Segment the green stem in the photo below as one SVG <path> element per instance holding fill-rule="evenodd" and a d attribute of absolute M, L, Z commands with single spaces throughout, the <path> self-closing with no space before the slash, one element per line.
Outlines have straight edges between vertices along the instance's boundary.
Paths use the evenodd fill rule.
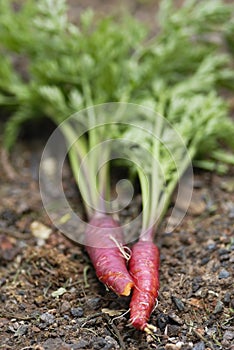
<path fill-rule="evenodd" d="M 178 183 L 178 181 L 182 176 L 187 169 L 192 159 L 196 152 L 197 146 L 193 145 L 194 146 L 190 148 L 189 156 L 187 156 L 179 169 L 179 172 L 176 171 L 172 180 L 165 191 L 164 192 L 159 203 L 159 209 L 160 215 L 156 224 L 155 229 L 155 231 L 157 227 L 161 220 L 164 216 L 167 210 L 170 203 L 172 194 L 176 187 Z"/>
<path fill-rule="evenodd" d="M 229 164 L 234 165 L 234 155 L 227 152 L 228 151 L 220 150 L 215 150 L 217 151 L 213 151 L 211 155 L 212 157 L 213 158 L 224 163 L 225 163 Z"/>
<path fill-rule="evenodd" d="M 149 185 L 149 180 L 146 176 L 143 171 L 139 166 L 137 169 L 141 188 L 142 200 L 142 232 L 144 232 L 147 230 L 149 219 L 150 208 L 151 198 L 151 194 L 149 190 L 150 184 Z"/>
<path fill-rule="evenodd" d="M 70 147 L 68 153 L 71 165 L 72 170 L 76 181 L 82 195 L 84 199 L 84 203 L 86 211 L 89 217 L 92 215 L 92 210 L 90 207 L 90 205 L 94 207 L 93 191 L 91 189 L 93 188 L 90 183 L 91 182 L 90 173 L 87 165 L 83 163 L 81 168 L 81 164 L 87 154 L 87 148 L 86 139 L 82 136 L 78 138 L 76 134 L 73 130 L 68 123 L 61 124 L 62 131 L 66 138 Z"/>
<path fill-rule="evenodd" d="M 163 190 L 160 180 L 161 176 L 157 176 L 157 173 L 154 173 L 154 167 L 152 174 L 153 183 L 159 184 L 160 191 L 163 191 L 161 196 L 157 198 L 157 201 L 152 205 L 151 210 L 151 214 L 148 222 L 146 227 L 142 227 L 142 231 L 140 235 L 140 240 L 152 241 L 154 235 L 159 223 L 160 223 L 166 212 L 170 203 L 172 194 L 176 187 L 178 183 L 178 181 L 182 176 L 188 167 L 196 152 L 197 146 L 198 141 L 199 143 L 199 138 L 194 140 L 193 145 L 190 145 L 189 151 L 189 155 L 184 157 L 183 162 L 179 166 L 179 168 L 175 170 L 173 175 L 166 189 Z M 152 190 L 152 194 L 154 197 L 154 193 Z M 144 198 L 141 199 L 144 200 Z M 156 209 L 155 207 L 156 204 Z"/>
<path fill-rule="evenodd" d="M 95 195 L 98 191 L 96 178 L 98 169 L 98 161 L 100 154 L 97 154 L 97 149 L 95 149 L 101 136 L 97 132 L 97 122 L 92 99 L 90 86 L 86 78 L 83 77 L 82 84 L 84 95 L 86 102 L 87 111 L 89 123 L 88 136 L 89 134 L 89 152 L 87 161 L 88 163 L 90 182 L 90 186 L 93 190 L 93 196 L 92 194 L 93 200 L 94 208 L 98 209 L 99 204 L 98 201 L 98 196 Z"/>
<path fill-rule="evenodd" d="M 99 203 L 100 209 L 103 211 L 107 211 L 107 203 L 110 199 L 110 190 L 109 175 L 110 165 L 108 161 L 109 159 L 109 154 L 110 152 L 104 144 L 104 148 L 102 152 L 101 165 L 100 163 L 101 168 L 99 170 L 98 177 L 98 181 L 99 199 L 100 197 Z"/>
<path fill-rule="evenodd" d="M 89 131 L 89 149 L 91 149 L 97 145 L 96 125 L 96 117 L 93 105 L 90 86 L 87 80 L 85 79 L 82 80 L 82 84 L 84 95 L 86 100 L 86 104 L 89 122 L 89 128 L 88 133 Z"/>
<path fill-rule="evenodd" d="M 152 201 L 150 214 L 149 221 L 148 225 L 151 227 L 154 223 L 160 196 L 161 190 L 163 185 L 162 181 L 162 177 L 160 175 L 160 169 L 159 165 L 160 161 L 160 152 L 161 136 L 163 125 L 163 120 L 159 115 L 159 118 L 156 118 L 155 125 L 155 127 L 153 139 L 154 140 L 153 145 L 153 153 L 152 158 L 153 156 L 152 169 L 151 177 L 152 179 Z"/>
<path fill-rule="evenodd" d="M 90 189 L 87 183 L 87 178 L 84 172 L 80 171 L 80 170 L 77 153 L 74 147 L 72 146 L 68 154 L 72 170 L 76 181 L 83 199 L 83 203 L 85 207 L 86 212 L 89 218 L 91 218 L 93 213 L 93 211 L 90 205 L 93 206 L 91 196 Z"/>
<path fill-rule="evenodd" d="M 217 173 L 222 175 L 223 174 L 227 173 L 228 169 L 228 166 L 225 164 L 220 164 L 214 161 L 206 160 L 194 160 L 193 163 L 194 166 L 199 168 L 202 169 L 210 171 L 216 171 Z"/>

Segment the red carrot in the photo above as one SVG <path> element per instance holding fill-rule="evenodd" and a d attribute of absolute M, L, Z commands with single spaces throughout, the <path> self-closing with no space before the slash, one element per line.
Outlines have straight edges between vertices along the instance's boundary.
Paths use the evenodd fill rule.
<path fill-rule="evenodd" d="M 152 311 L 155 306 L 157 299 L 159 287 L 159 251 L 157 247 L 153 242 L 140 240 L 132 248 L 132 255 L 129 264 L 129 271 L 133 278 L 135 285 L 130 304 L 130 317 L 131 323 L 135 328 L 149 332 L 155 328 L 147 323 Z"/>
<path fill-rule="evenodd" d="M 123 255 L 124 251 L 122 235 L 121 229 L 116 221 L 111 217 L 107 215 L 96 216 L 89 222 L 89 224 L 85 234 L 85 241 L 86 249 L 94 266 L 98 278 L 102 282 L 109 288 L 119 295 L 128 296 L 130 293 L 134 283 L 127 269 L 125 257 Z"/>
<path fill-rule="evenodd" d="M 73 126 L 80 121 L 74 117 L 73 123 L 62 123 L 62 130 L 68 142 L 69 148 L 69 158 L 74 176 L 80 191 L 87 216 L 89 220 L 85 233 L 85 240 L 84 244 L 96 271 L 97 277 L 110 289 L 119 295 L 128 296 L 131 292 L 134 283 L 126 267 L 126 259 L 127 255 L 123 243 L 123 239 L 122 230 L 119 225 L 111 216 L 107 214 L 111 208 L 110 199 L 111 185 L 109 167 L 109 163 L 111 148 L 104 141 L 110 137 L 110 129 L 108 123 L 102 125 L 104 128 L 100 128 L 98 116 L 104 115 L 91 107 L 87 109 L 87 116 L 90 123 L 87 133 L 78 138 Z M 90 88 L 84 80 L 84 91 L 89 105 L 93 105 L 90 99 Z M 81 130 L 86 123 L 83 119 Z M 95 128 L 97 124 L 99 127 Z"/>

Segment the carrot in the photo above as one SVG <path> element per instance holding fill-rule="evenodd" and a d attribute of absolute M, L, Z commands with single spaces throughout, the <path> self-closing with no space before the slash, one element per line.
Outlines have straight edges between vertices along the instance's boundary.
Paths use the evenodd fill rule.
<path fill-rule="evenodd" d="M 130 304 L 130 319 L 131 323 L 135 328 L 149 332 L 156 327 L 148 324 L 149 319 L 152 311 L 155 306 L 157 299 L 159 287 L 159 251 L 157 246 L 153 242 L 141 240 L 132 246 L 132 255 L 129 264 L 129 271 L 133 278 L 135 285 Z"/>
<path fill-rule="evenodd" d="M 116 294 L 125 296 L 129 295 L 134 284 L 133 280 L 128 272 L 124 255 L 123 245 L 122 232 L 117 222 L 111 217 L 107 215 L 96 216 L 89 222 L 85 235 L 85 245 L 96 272 L 96 274 L 100 281 L 104 283 L 109 289 L 113 290 Z"/>

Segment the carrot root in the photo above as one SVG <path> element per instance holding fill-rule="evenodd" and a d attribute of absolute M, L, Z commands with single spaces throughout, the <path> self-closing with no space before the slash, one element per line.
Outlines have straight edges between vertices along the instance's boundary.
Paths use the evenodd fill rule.
<path fill-rule="evenodd" d="M 133 326 L 139 330 L 143 330 L 149 333 L 156 329 L 154 326 L 148 324 L 148 321 L 157 301 L 159 286 L 159 251 L 157 247 L 153 242 L 147 241 L 138 241 L 132 248 L 132 255 L 129 264 L 129 270 L 131 275 L 132 275 L 135 286 L 133 292 L 130 304 L 130 321 Z"/>
<path fill-rule="evenodd" d="M 90 222 L 85 233 L 85 241 L 86 249 L 88 253 L 96 271 L 96 274 L 100 281 L 104 283 L 109 288 L 119 295 L 126 296 L 130 295 L 134 283 L 126 267 L 126 261 L 121 251 L 120 246 L 123 247 L 122 231 L 117 222 L 109 216 L 105 215 L 101 216 L 94 216 Z M 115 245 L 117 241 L 119 246 Z"/>

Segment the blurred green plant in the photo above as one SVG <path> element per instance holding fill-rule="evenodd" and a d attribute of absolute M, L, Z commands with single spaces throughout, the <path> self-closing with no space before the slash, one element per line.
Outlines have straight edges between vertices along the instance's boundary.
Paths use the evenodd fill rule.
<path fill-rule="evenodd" d="M 186 1 L 182 7 L 176 10 L 172 0 L 161 0 L 158 16 L 160 27 L 159 33 L 149 39 L 150 34 L 146 26 L 128 14 L 119 18 L 109 17 L 98 20 L 92 11 L 88 10 L 81 14 L 79 26 L 72 24 L 67 17 L 67 5 L 65 0 L 27 0 L 15 11 L 13 1 L 0 0 L 0 105 L 7 107 L 11 114 L 5 128 L 4 145 L 9 150 L 14 145 L 22 125 L 30 119 L 49 117 L 57 124 L 73 113 L 88 106 L 108 102 L 132 102 L 155 109 L 167 118 L 179 131 L 187 144 L 191 143 L 195 135 L 198 140 L 194 156 L 197 165 L 207 168 L 215 167 L 216 161 L 233 163 L 233 156 L 226 157 L 222 150 L 223 143 L 234 148 L 233 134 L 234 130 L 233 122 L 228 117 L 228 104 L 219 94 L 221 88 L 234 90 L 234 77 L 232 57 L 234 31 L 233 6 L 218 0 L 202 2 L 191 0 Z"/>

